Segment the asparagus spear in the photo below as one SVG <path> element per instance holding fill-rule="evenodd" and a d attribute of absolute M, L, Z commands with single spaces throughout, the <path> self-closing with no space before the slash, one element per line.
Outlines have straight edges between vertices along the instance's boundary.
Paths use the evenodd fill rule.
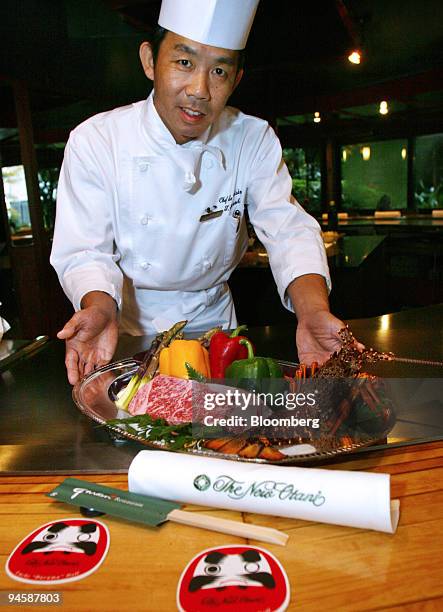
<path fill-rule="evenodd" d="M 153 353 L 149 352 L 143 363 L 139 367 L 122 394 L 115 402 L 118 408 L 126 410 L 129 404 L 136 393 L 142 386 L 152 379 L 156 372 L 158 367 L 160 352 L 169 345 L 174 338 L 186 325 L 188 321 L 182 321 L 177 323 L 169 330 L 163 333 Z"/>
<path fill-rule="evenodd" d="M 141 376 L 143 376 L 149 361 L 157 348 L 159 344 L 162 339 L 165 332 L 162 332 L 155 337 L 150 346 L 148 350 L 138 353 L 134 356 L 140 363 L 139 367 L 136 373 L 140 373 Z"/>
<path fill-rule="evenodd" d="M 209 346 L 210 341 L 213 335 L 218 332 L 222 330 L 221 326 L 217 326 L 210 329 L 197 339 L 199 343 L 206 348 L 210 347 Z"/>
<path fill-rule="evenodd" d="M 152 342 L 150 347 L 144 355 L 143 359 L 138 368 L 134 376 L 140 376 L 140 380 L 144 375 L 151 359 L 157 349 L 163 338 L 166 332 L 157 335 Z"/>
<path fill-rule="evenodd" d="M 135 373 L 130 380 L 127 386 L 122 389 L 118 394 L 115 402 L 118 407 L 122 409 L 126 409 L 122 402 L 128 396 L 133 396 L 139 387 L 139 384 L 145 374 L 150 361 L 155 353 L 166 332 L 163 332 L 155 337 L 151 344 L 150 348 L 144 353 L 143 361 L 140 364 Z"/>

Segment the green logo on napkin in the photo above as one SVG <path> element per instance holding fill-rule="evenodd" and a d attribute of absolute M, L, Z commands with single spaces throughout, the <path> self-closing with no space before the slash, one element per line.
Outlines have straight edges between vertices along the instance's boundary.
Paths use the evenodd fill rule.
<path fill-rule="evenodd" d="M 267 499 L 274 498 L 282 501 L 301 502 L 311 503 L 316 507 L 322 506 L 327 500 L 320 490 L 316 493 L 303 491 L 297 488 L 295 484 L 291 483 L 269 480 L 245 482 L 237 480 L 228 475 L 220 475 L 216 477 L 212 483 L 207 475 L 201 474 L 194 479 L 193 483 L 195 488 L 199 491 L 206 491 L 211 485 L 214 492 L 224 494 L 231 499 L 238 500 L 248 497 L 254 497 Z"/>
<path fill-rule="evenodd" d="M 193 483 L 195 488 L 200 491 L 204 491 L 208 489 L 210 487 L 211 483 L 210 479 L 204 474 L 198 476 L 194 479 L 194 483 Z"/>

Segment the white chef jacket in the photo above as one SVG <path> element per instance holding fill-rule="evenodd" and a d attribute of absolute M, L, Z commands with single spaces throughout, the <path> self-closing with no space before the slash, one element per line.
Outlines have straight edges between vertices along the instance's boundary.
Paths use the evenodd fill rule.
<path fill-rule="evenodd" d="M 157 333 L 184 319 L 189 320 L 187 330 L 202 330 L 218 324 L 228 329 L 237 325 L 231 294 L 226 282 L 246 250 L 248 237 L 244 214 L 245 204 L 258 237 L 267 250 L 280 297 L 286 308 L 293 310 L 286 290 L 291 281 L 303 274 L 314 273 L 322 275 L 330 286 L 327 259 L 318 223 L 291 198 L 291 178 L 283 161 L 280 143 L 268 123 L 228 106 L 200 139 L 179 146 L 155 110 L 152 92 L 149 99 L 93 116 L 73 130 L 67 144 L 58 186 L 57 211 L 51 260 L 66 294 L 78 311 L 83 295 L 92 290 L 104 291 L 114 298 L 121 312 L 121 330 L 134 335 Z"/>

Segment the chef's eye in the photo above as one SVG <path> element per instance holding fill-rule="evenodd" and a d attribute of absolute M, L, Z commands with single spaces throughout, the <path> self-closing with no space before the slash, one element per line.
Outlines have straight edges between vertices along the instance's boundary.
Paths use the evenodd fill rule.
<path fill-rule="evenodd" d="M 77 536 L 77 540 L 82 542 L 90 540 L 91 536 L 91 534 L 87 533 L 81 533 Z"/>
<path fill-rule="evenodd" d="M 208 575 L 217 575 L 220 573 L 221 569 L 220 565 L 212 564 L 205 567 L 205 573 Z"/>
<path fill-rule="evenodd" d="M 52 541 L 56 539 L 57 539 L 58 535 L 53 533 L 47 533 L 43 538 L 44 541 Z"/>
<path fill-rule="evenodd" d="M 244 565 L 244 568 L 247 573 L 257 573 L 259 569 L 259 564 L 255 562 L 249 562 Z"/>
<path fill-rule="evenodd" d="M 180 66 L 186 67 L 186 68 L 191 66 L 191 64 L 190 60 L 186 59 L 181 59 L 177 61 Z"/>
<path fill-rule="evenodd" d="M 223 69 L 218 67 L 213 71 L 215 72 L 217 76 L 221 76 L 221 77 L 226 75 L 226 71 Z"/>

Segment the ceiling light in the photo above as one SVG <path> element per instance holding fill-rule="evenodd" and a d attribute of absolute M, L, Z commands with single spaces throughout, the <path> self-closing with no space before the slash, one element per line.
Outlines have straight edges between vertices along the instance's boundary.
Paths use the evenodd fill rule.
<path fill-rule="evenodd" d="M 388 105 L 387 101 L 381 101 L 379 107 L 379 113 L 383 115 L 385 115 L 389 113 Z"/>
<path fill-rule="evenodd" d="M 406 159 L 407 155 L 407 151 L 405 147 L 404 146 L 401 150 L 401 157 L 404 161 Z"/>
<path fill-rule="evenodd" d="M 342 160 L 345 162 L 347 159 L 347 150 L 345 149 L 343 149 L 342 154 Z"/>
<path fill-rule="evenodd" d="M 361 51 L 356 49 L 357 50 L 353 50 L 348 57 L 349 62 L 353 64 L 357 65 L 361 63 Z"/>
<path fill-rule="evenodd" d="M 361 150 L 362 157 L 364 161 L 368 161 L 370 159 L 371 151 L 370 147 L 368 146 L 364 146 Z"/>
<path fill-rule="evenodd" d="M 320 114 L 317 110 L 314 114 L 314 122 L 317 123 L 321 122 L 321 119 Z"/>

